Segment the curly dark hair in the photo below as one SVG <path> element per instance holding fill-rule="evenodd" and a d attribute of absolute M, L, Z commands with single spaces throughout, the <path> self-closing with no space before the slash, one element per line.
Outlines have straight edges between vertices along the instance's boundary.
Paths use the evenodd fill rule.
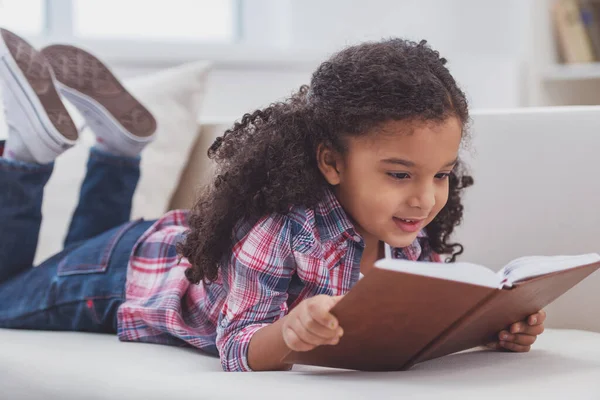
<path fill-rule="evenodd" d="M 217 170 L 213 181 L 203 189 L 190 215 L 190 230 L 184 242 L 179 245 L 179 254 L 188 259 L 192 266 L 186 270 L 186 278 L 193 283 L 216 281 L 222 259 L 232 250 L 236 225 L 240 221 L 249 221 L 274 213 L 287 213 L 291 206 L 313 207 L 322 200 L 328 185 L 317 166 L 317 147 L 324 143 L 341 152 L 345 151 L 345 137 L 365 135 L 383 123 L 393 120 L 442 121 L 451 116 L 457 117 L 463 125 L 463 136 L 469 121 L 467 99 L 445 66 L 446 61 L 424 41 L 418 43 L 395 38 L 377 42 L 369 42 L 344 49 L 320 65 L 313 75 L 309 86 L 304 85 L 287 100 L 247 114 L 221 137 L 217 138 L 208 151 L 208 156 L 216 162 Z M 463 250 L 462 245 L 448 242 L 450 236 L 462 218 L 461 192 L 474 182 L 459 164 L 450 175 L 448 202 L 426 229 L 433 252 L 452 255 L 447 261 L 453 261 Z"/>

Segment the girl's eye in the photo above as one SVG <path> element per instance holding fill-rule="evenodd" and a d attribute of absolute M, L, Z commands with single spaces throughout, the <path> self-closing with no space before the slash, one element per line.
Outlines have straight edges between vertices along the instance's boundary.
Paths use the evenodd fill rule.
<path fill-rule="evenodd" d="M 396 179 L 401 180 L 407 179 L 411 176 L 407 173 L 388 173 L 388 175 Z"/>
<path fill-rule="evenodd" d="M 448 179 L 450 175 L 450 173 L 440 173 L 435 176 L 438 179 L 445 180 L 443 179 Z"/>

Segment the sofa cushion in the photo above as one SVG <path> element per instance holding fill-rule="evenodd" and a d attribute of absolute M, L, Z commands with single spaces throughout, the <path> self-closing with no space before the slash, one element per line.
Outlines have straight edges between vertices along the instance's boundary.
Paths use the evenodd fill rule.
<path fill-rule="evenodd" d="M 496 399 L 523 398 L 561 399 L 566 398 L 600 398 L 600 333 L 570 330 L 549 330 L 539 337 L 531 353 L 518 353 L 486 351 L 468 351 L 420 364 L 405 372 L 371 373 L 301 366 L 294 367 L 293 372 L 223 373 L 218 359 L 189 348 L 179 348 L 148 344 L 119 342 L 115 336 L 98 334 L 4 330 L 0 330 L 0 392 L 5 399 L 42 398 L 47 400 L 90 399 L 218 399 L 233 398 L 290 399 L 325 398 L 329 399 L 416 398 L 423 399 L 456 398 Z"/>
<path fill-rule="evenodd" d="M 514 110 L 481 110 L 473 112 L 472 139 L 464 154 L 476 183 L 466 191 L 464 221 L 457 229 L 452 239 L 463 244 L 465 250 L 460 260 L 480 263 L 496 270 L 514 258 L 533 255 L 562 255 L 599 252 L 600 218 L 598 207 L 600 200 L 600 186 L 597 182 L 600 115 L 600 106 L 528 108 Z M 590 310 L 600 310 L 600 272 L 596 272 L 562 296 L 548 307 L 547 327 L 590 330 L 600 332 L 600 317 L 590 318 Z"/>
<path fill-rule="evenodd" d="M 204 185 L 209 183 L 214 173 L 214 163 L 207 157 L 207 151 L 217 137 L 223 135 L 223 133 L 233 125 L 233 122 L 223 121 L 223 123 L 214 123 L 202 121 L 196 141 L 193 146 L 188 162 L 183 172 L 178 186 L 171 200 L 170 209 L 185 209 L 192 208 L 196 201 L 198 196 L 198 192 Z"/>

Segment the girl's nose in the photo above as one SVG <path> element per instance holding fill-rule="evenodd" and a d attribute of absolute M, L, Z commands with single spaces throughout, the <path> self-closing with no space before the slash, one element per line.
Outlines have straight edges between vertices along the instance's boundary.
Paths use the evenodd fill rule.
<path fill-rule="evenodd" d="M 409 206 L 413 208 L 418 208 L 424 211 L 424 214 L 429 212 L 434 207 L 435 203 L 435 191 L 433 186 L 428 185 L 427 187 L 423 188 L 413 195 L 409 200 Z"/>

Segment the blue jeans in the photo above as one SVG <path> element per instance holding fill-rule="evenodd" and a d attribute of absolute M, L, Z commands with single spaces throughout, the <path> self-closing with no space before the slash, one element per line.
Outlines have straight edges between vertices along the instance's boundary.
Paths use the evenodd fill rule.
<path fill-rule="evenodd" d="M 41 210 L 44 187 L 51 175 L 54 166 L 22 163 L 0 158 L 0 328 L 40 329 L 45 330 L 68 330 L 115 333 L 117 309 L 124 300 L 128 261 L 135 243 L 154 221 L 129 221 L 133 194 L 139 179 L 139 158 L 117 157 L 92 148 L 89 158 L 86 175 L 82 185 L 78 205 L 73 215 L 64 244 L 64 250 L 37 266 L 32 266 L 37 245 L 42 215 Z"/>

